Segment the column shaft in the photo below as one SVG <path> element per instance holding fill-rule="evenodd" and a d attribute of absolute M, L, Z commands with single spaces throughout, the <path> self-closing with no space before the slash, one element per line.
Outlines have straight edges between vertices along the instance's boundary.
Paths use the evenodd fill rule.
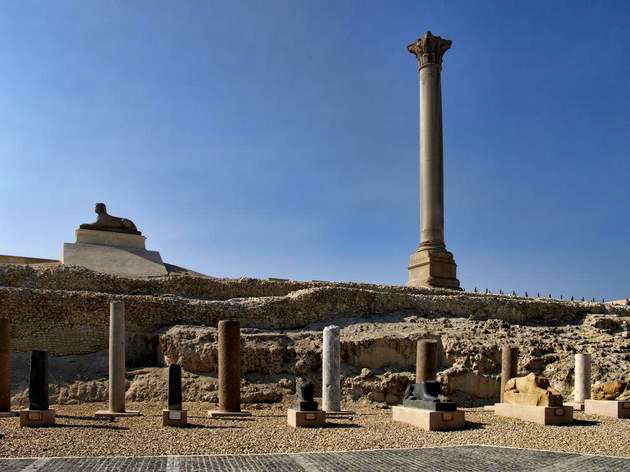
<path fill-rule="evenodd" d="M 126 339 L 124 302 L 120 301 L 112 301 L 110 304 L 110 321 L 109 344 L 109 408 L 110 412 L 121 413 L 125 412 L 125 395 L 126 389 L 125 360 L 126 354 L 125 349 Z"/>
<path fill-rule="evenodd" d="M 430 63 L 421 67 L 420 72 L 420 168 L 421 190 L 421 247 L 434 248 L 444 248 L 444 202 L 443 179 L 443 145 L 442 122 L 441 75 L 441 64 Z"/>
<path fill-rule="evenodd" d="M 29 386 L 29 410 L 48 410 L 49 406 L 48 391 L 48 358 L 47 351 L 41 350 L 33 350 L 31 353 Z"/>
<path fill-rule="evenodd" d="M 516 377 L 518 370 L 518 348 L 508 345 L 504 345 L 502 348 L 501 372 L 500 401 L 503 403 L 505 386 L 509 379 Z"/>
<path fill-rule="evenodd" d="M 323 371 L 322 375 L 323 381 L 323 403 L 322 410 L 327 411 L 336 412 L 341 410 L 340 366 L 340 328 L 337 326 L 329 326 L 323 329 L 323 363 L 322 361 Z"/>
<path fill-rule="evenodd" d="M 11 409 L 11 386 L 10 363 L 10 321 L 5 318 L 1 318 L 0 321 L 0 412 L 9 412 Z"/>
<path fill-rule="evenodd" d="M 574 402 L 579 403 L 583 403 L 585 399 L 591 399 L 591 354 L 575 354 L 574 383 Z"/>
<path fill-rule="evenodd" d="M 182 397 L 181 374 L 181 366 L 177 364 L 169 364 L 168 391 L 168 410 L 182 410 Z"/>
<path fill-rule="evenodd" d="M 418 341 L 417 346 L 416 375 L 416 383 L 420 383 L 426 380 L 435 380 L 438 367 L 438 345 L 437 340 L 422 340 Z"/>
<path fill-rule="evenodd" d="M 240 412 L 240 322 L 233 320 L 224 320 L 219 322 L 218 327 L 218 352 L 219 388 L 219 411 L 228 412 Z"/>

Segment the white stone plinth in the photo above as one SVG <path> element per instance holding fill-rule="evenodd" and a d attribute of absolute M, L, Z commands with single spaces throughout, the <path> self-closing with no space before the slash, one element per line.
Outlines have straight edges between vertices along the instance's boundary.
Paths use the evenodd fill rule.
<path fill-rule="evenodd" d="M 326 412 L 321 410 L 315 411 L 300 411 L 293 409 L 287 409 L 287 421 L 290 426 L 295 427 L 323 427 L 326 423 Z"/>
<path fill-rule="evenodd" d="M 61 260 L 64 265 L 72 265 L 84 267 L 97 272 L 115 275 L 142 277 L 147 276 L 163 276 L 168 274 L 159 252 L 145 250 L 145 236 L 105 231 L 78 229 L 76 231 L 77 243 L 64 243 Z"/>
<path fill-rule="evenodd" d="M 401 406 L 392 406 L 392 417 L 394 421 L 399 421 L 419 427 L 427 431 L 443 431 L 460 429 L 465 426 L 465 412 L 460 410 L 450 411 L 437 411 Z"/>
<path fill-rule="evenodd" d="M 519 419 L 525 421 L 534 422 L 543 425 L 550 425 L 571 424 L 573 421 L 573 406 L 560 406 L 550 407 L 526 405 L 503 403 L 495 403 L 494 410 L 495 415 Z"/>
<path fill-rule="evenodd" d="M 584 403 L 585 407 L 584 408 L 585 414 L 589 415 L 589 414 L 609 417 L 614 418 L 630 418 L 630 401 L 604 400 L 596 400 L 586 399 Z"/>
<path fill-rule="evenodd" d="M 30 410 L 19 410 L 20 423 L 20 427 L 54 426 L 55 424 L 55 416 L 56 418 L 55 410 Z"/>

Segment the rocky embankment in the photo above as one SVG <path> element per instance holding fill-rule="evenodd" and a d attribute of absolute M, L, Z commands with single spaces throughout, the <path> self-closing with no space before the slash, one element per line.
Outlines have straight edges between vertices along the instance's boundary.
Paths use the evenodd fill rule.
<path fill-rule="evenodd" d="M 107 400 L 107 343 L 108 301 L 113 297 L 124 299 L 127 309 L 128 341 L 128 399 L 138 401 L 165 400 L 166 390 L 165 366 L 174 361 L 183 365 L 184 400 L 214 402 L 217 398 L 216 367 L 217 363 L 216 322 L 220 319 L 240 319 L 242 326 L 243 402 L 276 402 L 293 393 L 296 377 L 307 377 L 321 385 L 321 329 L 329 324 L 341 325 L 343 389 L 347 399 L 370 401 L 382 405 L 399 402 L 405 386 L 413 380 L 416 341 L 429 336 L 440 340 L 443 348 L 439 377 L 448 393 L 463 405 L 491 404 L 498 397 L 501 345 L 507 342 L 520 346 L 519 371 L 546 374 L 554 388 L 570 398 L 573 382 L 573 353 L 590 352 L 593 356 L 593 381 L 630 380 L 630 307 L 601 304 L 362 284 L 244 279 L 232 280 L 183 275 L 144 279 L 114 277 L 72 267 L 0 266 L 0 316 L 11 318 L 15 350 L 22 351 L 41 347 L 51 350 L 51 400 L 61 403 Z M 26 400 L 27 352 L 13 354 L 13 390 L 18 403 Z"/>

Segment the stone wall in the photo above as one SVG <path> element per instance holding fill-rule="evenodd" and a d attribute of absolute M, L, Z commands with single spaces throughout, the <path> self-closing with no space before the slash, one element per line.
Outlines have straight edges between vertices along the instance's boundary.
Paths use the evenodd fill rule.
<path fill-rule="evenodd" d="M 52 355 L 71 355 L 93 353 L 107 348 L 109 313 L 109 301 L 114 297 L 124 299 L 126 308 L 128 335 L 140 338 L 176 324 L 215 326 L 220 319 L 239 319 L 243 327 L 266 329 L 297 329 L 322 320 L 333 320 L 343 317 L 363 317 L 398 312 L 415 314 L 426 318 L 445 317 L 462 317 L 480 320 L 498 319 L 521 324 L 565 324 L 591 313 L 630 313 L 630 307 L 591 303 L 568 302 L 423 289 L 413 289 L 362 284 L 283 282 L 243 279 L 234 280 L 187 276 L 173 276 L 148 279 L 133 279 L 98 274 L 84 269 L 68 267 L 36 268 L 25 266 L 0 266 L 0 316 L 12 319 L 12 335 L 15 350 L 48 349 Z"/>

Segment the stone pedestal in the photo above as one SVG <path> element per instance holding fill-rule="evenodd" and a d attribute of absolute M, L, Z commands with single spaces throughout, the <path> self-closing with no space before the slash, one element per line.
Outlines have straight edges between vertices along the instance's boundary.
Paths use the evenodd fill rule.
<path fill-rule="evenodd" d="M 321 410 L 313 411 L 300 411 L 293 409 L 288 409 L 287 414 L 287 420 L 289 425 L 293 427 L 323 427 L 326 423 L 326 412 Z"/>
<path fill-rule="evenodd" d="M 26 410 L 20 410 L 19 413 L 20 423 L 20 427 L 26 427 L 49 426 L 55 425 L 55 410 L 48 409 L 46 410 L 35 410 L 30 409 Z"/>
<path fill-rule="evenodd" d="M 163 412 L 163 426 L 172 426 L 179 427 L 187 425 L 187 410 L 180 409 L 178 410 L 174 410 L 164 409 Z"/>
<path fill-rule="evenodd" d="M 443 54 L 451 47 L 451 41 L 442 39 L 427 32 L 424 36 L 408 46 L 408 50 L 417 57 L 420 77 L 420 133 L 421 225 L 420 244 L 416 252 L 410 256 L 408 286 L 424 286 L 460 289 L 460 284 L 456 277 L 456 266 L 452 253 L 446 250 L 444 239 L 444 203 L 443 170 L 442 104 L 441 91 L 441 70 Z"/>
<path fill-rule="evenodd" d="M 0 417 L 18 416 L 18 411 L 11 411 L 11 383 L 10 360 L 10 321 L 5 318 L 0 318 Z"/>
<path fill-rule="evenodd" d="M 600 400 L 584 399 L 584 410 L 586 415 L 593 415 L 604 416 L 618 419 L 621 418 L 630 418 L 630 401 L 604 400 Z"/>
<path fill-rule="evenodd" d="M 252 416 L 247 412 L 242 412 L 240 408 L 240 383 L 241 379 L 240 364 L 240 323 L 235 320 L 221 320 L 218 325 L 218 363 L 219 385 L 219 401 L 218 410 L 208 412 L 208 415 L 214 418 L 219 418 L 245 416 Z"/>
<path fill-rule="evenodd" d="M 502 348 L 501 371 L 500 401 L 500 402 L 504 402 L 504 396 L 505 386 L 508 380 L 517 376 L 518 366 L 518 354 L 519 352 L 518 347 L 507 345 L 503 345 Z"/>
<path fill-rule="evenodd" d="M 125 403 L 126 383 L 126 369 L 125 365 L 126 357 L 126 337 L 124 303 L 119 300 L 115 300 L 110 303 L 110 321 L 109 344 L 109 410 L 96 411 L 96 417 L 115 417 L 138 416 L 141 414 L 137 411 L 126 411 Z"/>
<path fill-rule="evenodd" d="M 136 277 L 153 276 L 163 276 L 168 274 L 158 251 L 145 250 L 145 237 L 141 235 L 108 231 L 100 231 L 88 229 L 76 229 L 76 243 L 64 243 L 61 260 L 62 264 L 81 266 L 98 272 L 110 274 Z"/>
<path fill-rule="evenodd" d="M 322 396 L 322 409 L 327 412 L 339 412 L 341 408 L 340 362 L 340 328 L 337 326 L 329 326 L 323 329 L 322 377 L 323 381 Z"/>
<path fill-rule="evenodd" d="M 494 405 L 494 411 L 495 415 L 513 418 L 525 421 L 534 422 L 543 425 L 556 425 L 571 424 L 573 421 L 573 408 L 569 406 L 558 406 L 550 407 L 523 405 L 504 403 L 498 403 Z"/>
<path fill-rule="evenodd" d="M 459 410 L 443 412 L 402 406 L 392 406 L 392 416 L 393 420 L 413 425 L 427 431 L 443 431 L 460 429 L 465 426 L 465 415 L 464 411 Z"/>

